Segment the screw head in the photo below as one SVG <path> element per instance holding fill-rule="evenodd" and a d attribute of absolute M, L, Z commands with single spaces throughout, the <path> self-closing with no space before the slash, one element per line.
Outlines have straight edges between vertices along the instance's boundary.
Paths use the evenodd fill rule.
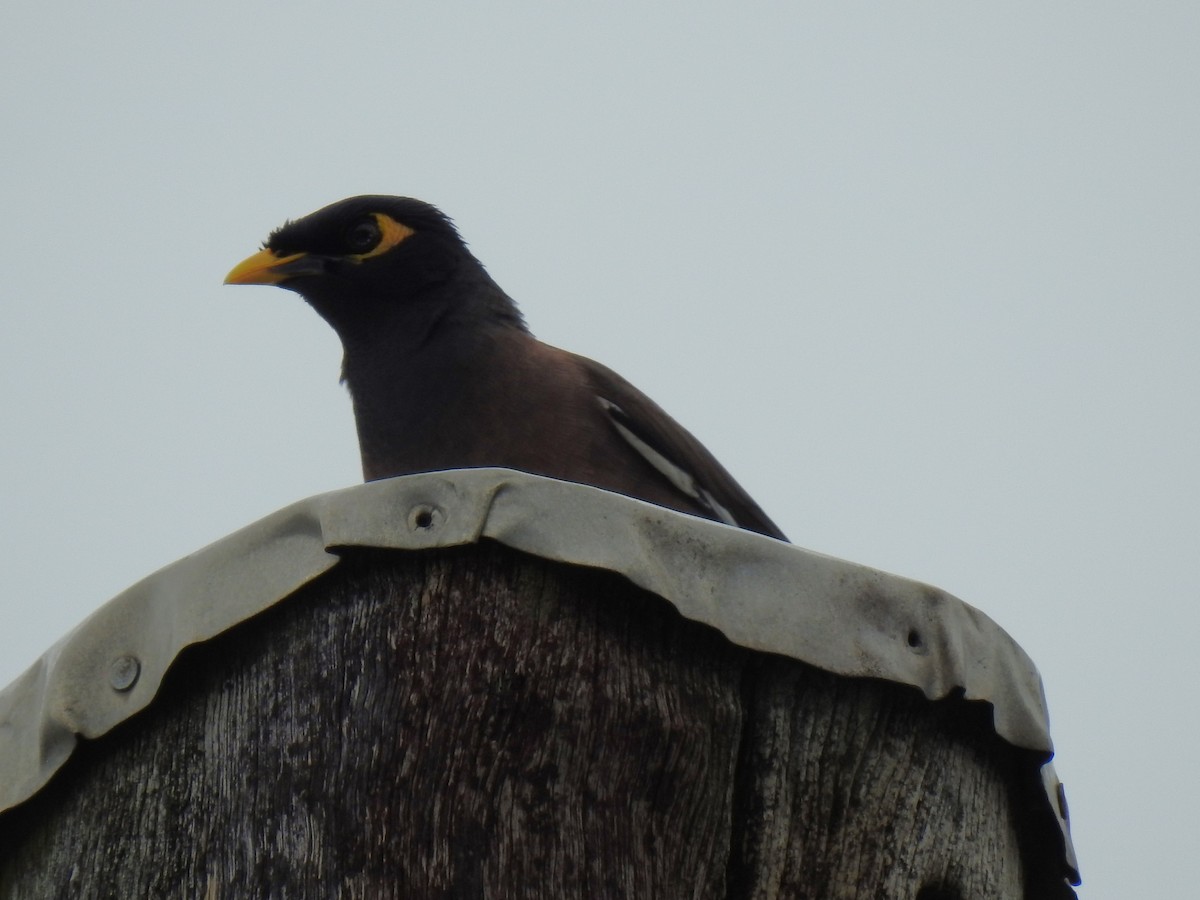
<path fill-rule="evenodd" d="M 109 682 L 114 691 L 125 692 L 131 689 L 136 683 L 140 675 L 140 662 L 136 657 L 127 654 L 115 658 L 109 666 Z"/>

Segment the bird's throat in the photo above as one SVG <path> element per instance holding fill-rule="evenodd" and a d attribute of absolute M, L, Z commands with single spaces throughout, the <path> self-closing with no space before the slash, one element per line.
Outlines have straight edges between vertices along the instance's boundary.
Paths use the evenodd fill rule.
<path fill-rule="evenodd" d="M 488 408 L 493 393 L 500 388 L 495 379 L 498 341 L 485 330 L 474 328 L 461 333 L 444 328 L 418 339 L 381 341 L 370 346 L 347 347 L 343 365 L 343 379 L 352 397 L 365 479 L 370 480 L 439 469 L 477 465 L 478 448 L 465 446 L 459 438 L 473 411 Z"/>

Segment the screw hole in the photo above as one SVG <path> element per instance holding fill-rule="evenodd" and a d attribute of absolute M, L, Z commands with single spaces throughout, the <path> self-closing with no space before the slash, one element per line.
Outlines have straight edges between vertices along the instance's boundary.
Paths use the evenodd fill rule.
<path fill-rule="evenodd" d="M 1058 802 L 1060 816 L 1064 821 L 1069 822 L 1069 812 L 1064 785 L 1059 781 L 1056 786 L 1056 798 Z"/>
<path fill-rule="evenodd" d="M 415 507 L 410 511 L 409 520 L 410 527 L 414 530 L 428 530 L 435 527 L 442 518 L 441 512 L 437 507 L 430 505 L 420 505 Z"/>

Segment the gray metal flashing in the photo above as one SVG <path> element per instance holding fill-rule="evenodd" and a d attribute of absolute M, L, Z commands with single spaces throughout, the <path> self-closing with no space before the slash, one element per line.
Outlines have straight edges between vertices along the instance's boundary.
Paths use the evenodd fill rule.
<path fill-rule="evenodd" d="M 879 678 L 916 687 L 933 700 L 961 690 L 965 699 L 990 702 L 996 733 L 1014 746 L 1052 756 L 1045 698 L 1036 668 L 1019 646 L 985 614 L 936 588 L 591 487 L 500 469 L 468 469 L 393 478 L 324 494 L 295 503 L 152 574 L 109 601 L 47 651 L 31 668 L 0 693 L 0 813 L 36 794 L 69 757 L 79 737 L 97 738 L 151 703 L 168 667 L 184 647 L 209 639 L 275 604 L 338 563 L 338 547 L 359 546 L 413 550 L 464 545 L 486 538 L 546 559 L 612 570 L 671 602 L 686 617 L 715 627 L 738 645 L 788 656 L 840 675 Z M 1041 771 L 1048 804 L 1062 831 L 1067 867 L 1078 876 L 1060 784 L 1049 762 Z"/>

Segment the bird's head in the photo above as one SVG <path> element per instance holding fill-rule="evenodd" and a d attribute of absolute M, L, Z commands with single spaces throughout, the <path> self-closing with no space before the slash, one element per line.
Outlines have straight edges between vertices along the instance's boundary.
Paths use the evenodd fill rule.
<path fill-rule="evenodd" d="M 450 219 L 430 204 L 410 198 L 370 195 L 342 200 L 274 230 L 259 251 L 234 267 L 226 277 L 225 284 L 272 284 L 298 292 L 346 339 L 358 332 L 367 333 L 395 319 L 441 317 L 451 306 L 491 308 L 503 313 L 506 305 L 519 324 L 520 316 L 466 248 Z"/>

